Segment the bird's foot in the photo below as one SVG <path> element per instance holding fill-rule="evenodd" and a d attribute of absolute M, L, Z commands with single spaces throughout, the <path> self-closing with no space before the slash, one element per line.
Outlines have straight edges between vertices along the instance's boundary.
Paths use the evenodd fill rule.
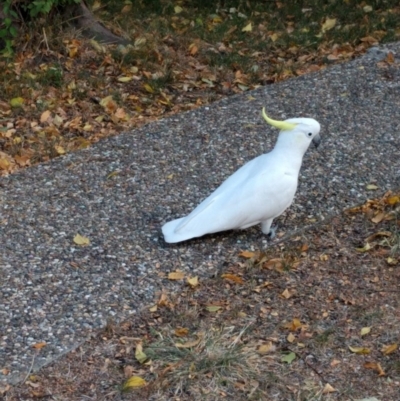
<path fill-rule="evenodd" d="M 271 239 L 275 238 L 276 234 L 276 229 L 275 227 L 271 227 L 267 235 L 268 238 Z"/>

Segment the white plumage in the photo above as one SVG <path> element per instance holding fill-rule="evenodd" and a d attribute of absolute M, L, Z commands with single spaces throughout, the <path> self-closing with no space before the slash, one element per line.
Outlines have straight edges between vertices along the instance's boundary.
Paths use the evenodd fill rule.
<path fill-rule="evenodd" d="M 208 197 L 202 202 L 187 216 L 168 222 L 161 228 L 166 242 L 175 243 L 212 233 L 234 229 L 244 229 L 260 223 L 263 233 L 272 234 L 271 226 L 273 219 L 279 216 L 291 205 L 297 188 L 299 171 L 302 163 L 302 158 L 312 141 L 318 147 L 320 140 L 320 125 L 316 120 L 308 118 L 295 118 L 282 121 L 276 121 L 269 118 L 263 108 L 263 117 L 271 125 L 281 129 L 277 142 L 273 150 L 248 162 L 227 179 Z"/>

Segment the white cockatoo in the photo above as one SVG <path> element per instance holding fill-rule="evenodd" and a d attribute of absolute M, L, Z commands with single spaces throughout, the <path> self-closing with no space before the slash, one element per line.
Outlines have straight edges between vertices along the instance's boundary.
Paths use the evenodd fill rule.
<path fill-rule="evenodd" d="M 260 223 L 263 234 L 275 235 L 271 226 L 273 219 L 281 215 L 292 203 L 298 184 L 298 177 L 303 157 L 312 141 L 316 147 L 320 142 L 320 125 L 316 120 L 309 118 L 294 118 L 283 121 L 278 121 L 270 119 L 263 108 L 262 114 L 267 123 L 281 130 L 274 148 L 268 153 L 259 156 L 244 165 L 228 178 L 209 196 L 204 200 L 187 216 L 168 222 L 161 228 L 166 242 L 175 243 L 212 233 L 234 229 L 244 229 Z"/>

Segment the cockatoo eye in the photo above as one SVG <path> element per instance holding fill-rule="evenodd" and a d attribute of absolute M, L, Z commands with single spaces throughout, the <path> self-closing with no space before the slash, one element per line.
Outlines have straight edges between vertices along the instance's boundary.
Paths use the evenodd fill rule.
<path fill-rule="evenodd" d="M 312 137 L 313 134 L 310 132 L 306 135 L 310 136 L 308 137 Z"/>

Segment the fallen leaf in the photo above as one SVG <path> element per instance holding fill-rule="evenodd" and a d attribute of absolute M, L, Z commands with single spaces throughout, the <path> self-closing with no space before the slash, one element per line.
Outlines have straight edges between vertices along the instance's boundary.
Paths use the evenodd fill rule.
<path fill-rule="evenodd" d="M 188 335 L 189 331 L 189 329 L 185 328 L 178 328 L 176 329 L 175 330 L 175 335 L 179 337 L 183 337 Z"/>
<path fill-rule="evenodd" d="M 291 333 L 289 333 L 287 337 L 287 341 L 291 343 L 293 343 L 295 341 L 296 337 Z"/>
<path fill-rule="evenodd" d="M 239 256 L 246 258 L 251 258 L 255 256 L 255 252 L 247 251 L 241 251 L 243 252 L 239 253 Z"/>
<path fill-rule="evenodd" d="M 372 11 L 373 10 L 372 6 L 368 5 L 367 5 L 363 7 L 363 11 L 366 13 L 368 13 Z"/>
<path fill-rule="evenodd" d="M 36 343 L 32 345 L 32 347 L 39 350 L 46 346 L 48 344 L 45 342 L 39 342 L 41 343 Z"/>
<path fill-rule="evenodd" d="M 327 18 L 323 24 L 322 25 L 322 33 L 326 33 L 325 32 L 330 30 L 335 27 L 336 23 L 336 18 Z"/>
<path fill-rule="evenodd" d="M 206 309 L 208 312 L 217 312 L 219 310 L 223 308 L 221 306 L 211 305 L 209 306 L 207 306 Z"/>
<path fill-rule="evenodd" d="M 196 276 L 192 278 L 188 278 L 187 281 L 187 282 L 190 286 L 190 287 L 194 288 L 198 286 L 199 284 L 198 277 Z"/>
<path fill-rule="evenodd" d="M 179 280 L 183 279 L 185 275 L 184 272 L 177 270 L 179 271 L 171 272 L 168 275 L 168 279 L 171 280 Z"/>
<path fill-rule="evenodd" d="M 183 8 L 178 5 L 174 7 L 174 12 L 177 14 L 181 13 L 183 10 Z"/>
<path fill-rule="evenodd" d="M 245 26 L 242 30 L 242 32 L 251 32 L 252 30 L 252 24 L 251 22 Z"/>
<path fill-rule="evenodd" d="M 371 245 L 369 245 L 371 244 L 367 242 L 365 246 L 362 248 L 356 248 L 356 251 L 364 253 L 362 252 L 366 252 L 372 249 Z"/>
<path fill-rule="evenodd" d="M 281 360 L 283 362 L 287 362 L 285 363 L 291 364 L 296 357 L 296 354 L 293 352 L 291 352 L 287 354 L 282 357 Z"/>
<path fill-rule="evenodd" d="M 371 329 L 371 327 L 363 327 L 360 332 L 360 335 L 363 336 L 370 333 Z"/>
<path fill-rule="evenodd" d="M 290 330 L 294 332 L 303 327 L 305 327 L 300 321 L 299 319 L 295 318 L 290 322 L 283 324 L 283 327 Z"/>
<path fill-rule="evenodd" d="M 385 373 L 380 364 L 381 363 L 370 362 L 366 362 L 364 365 L 365 368 L 375 370 L 378 374 L 378 376 L 384 376 L 385 374 Z"/>
<path fill-rule="evenodd" d="M 397 196 L 392 196 L 388 197 L 386 201 L 388 203 L 386 204 L 393 205 L 391 206 L 398 204 L 396 203 L 400 203 L 400 196 L 396 195 Z"/>
<path fill-rule="evenodd" d="M 24 98 L 20 97 L 16 97 L 16 98 L 11 99 L 10 104 L 10 106 L 15 108 L 20 107 L 24 104 L 25 101 Z"/>
<path fill-rule="evenodd" d="M 144 379 L 138 376 L 133 376 L 127 380 L 124 384 L 122 389 L 125 391 L 135 388 L 137 388 L 145 386 L 147 383 Z"/>
<path fill-rule="evenodd" d="M 74 243 L 78 245 L 82 245 L 83 246 L 88 245 L 90 244 L 90 240 L 86 237 L 79 235 L 81 234 L 76 234 L 74 238 L 73 239 Z"/>
<path fill-rule="evenodd" d="M 381 212 L 380 212 L 370 220 L 372 221 L 372 222 L 376 224 L 380 222 L 384 219 L 385 215 L 385 213 Z"/>
<path fill-rule="evenodd" d="M 281 296 L 285 298 L 285 299 L 289 299 L 292 295 L 290 293 L 288 289 L 286 289 L 282 292 Z"/>
<path fill-rule="evenodd" d="M 149 310 L 149 311 L 153 313 L 157 311 L 157 305 L 154 305 L 150 307 Z"/>
<path fill-rule="evenodd" d="M 136 360 L 140 363 L 142 364 L 147 360 L 147 356 L 143 351 L 142 345 L 143 344 L 139 343 L 136 345 L 135 356 Z"/>
<path fill-rule="evenodd" d="M 329 383 L 327 383 L 324 388 L 322 392 L 324 394 L 326 394 L 336 392 L 336 388 L 335 390 Z"/>
<path fill-rule="evenodd" d="M 59 145 L 57 145 L 54 147 L 58 154 L 61 155 L 62 155 L 66 153 L 65 149 L 61 146 Z"/>
<path fill-rule="evenodd" d="M 348 346 L 349 350 L 354 353 L 360 355 L 366 355 L 371 353 L 370 349 L 363 347 L 354 347 Z"/>
<path fill-rule="evenodd" d="M 383 346 L 381 350 L 384 355 L 388 355 L 396 351 L 398 347 L 398 344 L 394 343 L 396 344 L 387 345 Z"/>
<path fill-rule="evenodd" d="M 276 348 L 270 340 L 269 342 L 258 347 L 257 352 L 262 355 L 275 351 Z"/>
<path fill-rule="evenodd" d="M 41 115 L 40 120 L 41 124 L 42 123 L 46 122 L 49 118 L 51 114 L 51 111 L 49 110 L 44 111 Z"/>
<path fill-rule="evenodd" d="M 143 86 L 145 90 L 149 93 L 153 93 L 152 94 L 155 92 L 153 88 L 150 84 L 146 83 Z"/>
<path fill-rule="evenodd" d="M 379 187 L 373 184 L 368 184 L 366 187 L 367 190 L 375 190 L 379 189 Z"/>
<path fill-rule="evenodd" d="M 133 79 L 132 77 L 128 77 L 124 76 L 125 77 L 120 77 L 119 76 L 118 81 L 124 83 L 129 82 Z"/>
<path fill-rule="evenodd" d="M 228 280 L 232 281 L 238 284 L 243 284 L 244 282 L 242 278 L 233 274 L 226 273 L 228 274 L 222 274 L 221 277 Z"/>

